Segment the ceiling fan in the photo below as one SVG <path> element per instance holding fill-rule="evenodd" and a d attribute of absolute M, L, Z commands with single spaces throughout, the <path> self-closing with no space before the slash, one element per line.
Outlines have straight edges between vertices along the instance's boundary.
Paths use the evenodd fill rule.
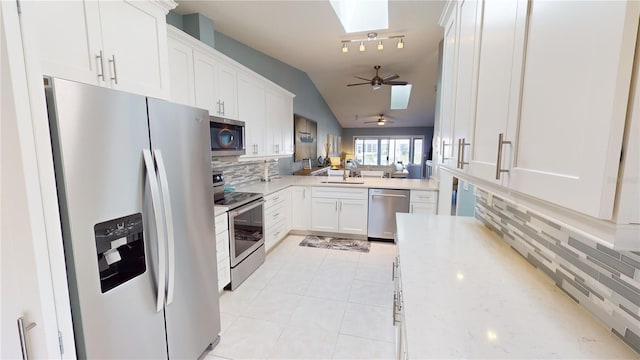
<path fill-rule="evenodd" d="M 375 123 L 379 126 L 383 126 L 387 123 L 392 124 L 390 123 L 395 123 L 395 121 L 387 120 L 383 114 L 381 113 L 377 115 L 378 117 L 378 119 L 374 121 L 367 121 L 363 123 L 367 124 L 371 123 Z"/>
<path fill-rule="evenodd" d="M 353 76 L 361 80 L 365 80 L 368 82 L 349 84 L 346 86 L 350 86 L 365 85 L 370 84 L 373 88 L 375 90 L 379 89 L 382 85 L 406 85 L 409 83 L 405 81 L 395 81 L 393 80 L 399 78 L 399 75 L 395 74 L 391 74 L 381 78 L 378 73 L 381 66 L 377 65 L 373 67 L 376 71 L 376 75 L 372 79 L 368 79 L 357 76 Z"/>

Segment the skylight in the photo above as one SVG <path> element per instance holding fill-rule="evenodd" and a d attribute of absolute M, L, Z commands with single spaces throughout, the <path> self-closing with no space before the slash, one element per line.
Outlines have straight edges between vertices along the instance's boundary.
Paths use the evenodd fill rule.
<path fill-rule="evenodd" d="M 347 33 L 384 29 L 388 29 L 388 0 L 330 0 L 331 5 Z"/>
<path fill-rule="evenodd" d="M 395 85 L 391 87 L 391 100 L 390 109 L 406 109 L 409 101 L 412 85 L 408 84 L 403 86 L 399 85 Z"/>

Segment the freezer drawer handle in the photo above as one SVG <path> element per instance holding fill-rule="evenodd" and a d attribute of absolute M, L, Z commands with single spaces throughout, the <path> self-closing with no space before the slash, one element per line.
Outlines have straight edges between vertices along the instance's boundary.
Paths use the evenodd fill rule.
<path fill-rule="evenodd" d="M 148 176 L 152 199 L 152 204 L 153 208 L 157 234 L 158 260 L 157 289 L 156 312 L 160 312 L 163 308 L 165 296 L 166 255 L 165 248 L 165 237 L 163 220 L 161 215 L 160 206 L 160 192 L 158 186 L 158 182 L 154 164 L 151 153 L 149 149 L 143 149 L 143 155 Z"/>
<path fill-rule="evenodd" d="M 165 216 L 167 233 L 168 270 L 166 305 L 172 304 L 175 286 L 175 246 L 173 220 L 172 210 L 170 196 L 169 186 L 165 167 L 162 155 L 160 150 L 154 148 L 153 153 L 156 160 L 162 193 L 163 204 L 165 212 Z"/>
<path fill-rule="evenodd" d="M 29 354 L 27 336 L 27 332 L 35 327 L 37 324 L 34 322 L 26 326 L 24 324 L 24 319 L 25 318 L 21 317 L 17 319 L 18 329 L 21 346 L 22 356 L 23 360 L 27 360 L 30 358 Z"/>

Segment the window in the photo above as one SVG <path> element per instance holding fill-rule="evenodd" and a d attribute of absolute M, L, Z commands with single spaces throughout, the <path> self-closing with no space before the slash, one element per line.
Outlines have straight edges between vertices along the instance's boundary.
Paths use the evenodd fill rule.
<path fill-rule="evenodd" d="M 410 163 L 417 164 L 422 164 L 424 138 L 413 136 L 399 136 L 395 137 L 354 137 L 355 160 L 360 164 L 367 165 L 391 165 L 400 162 L 405 166 Z"/>
<path fill-rule="evenodd" d="M 414 148 L 413 155 L 413 164 L 422 164 L 423 146 L 423 139 L 419 139 L 415 138 L 413 142 L 413 150 Z"/>

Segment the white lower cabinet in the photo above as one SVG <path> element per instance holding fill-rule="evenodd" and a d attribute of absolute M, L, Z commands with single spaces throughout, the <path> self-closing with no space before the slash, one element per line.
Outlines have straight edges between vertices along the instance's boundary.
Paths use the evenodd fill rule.
<path fill-rule="evenodd" d="M 410 213 L 415 213 L 436 214 L 437 210 L 438 192 L 434 191 L 429 191 L 411 190 L 410 195 Z"/>
<path fill-rule="evenodd" d="M 395 329 L 396 353 L 396 358 L 399 360 L 409 359 L 407 348 L 406 331 L 406 327 L 404 319 L 404 307 L 402 293 L 402 288 L 399 263 L 399 258 L 397 255 L 393 264 L 392 277 L 394 284 L 393 306 L 392 317 L 393 325 Z"/>
<path fill-rule="evenodd" d="M 313 187 L 311 203 L 312 213 L 311 230 L 315 231 L 332 232 L 360 235 L 367 235 L 368 189 L 332 188 Z"/>
<path fill-rule="evenodd" d="M 218 274 L 218 287 L 219 291 L 222 291 L 226 285 L 230 283 L 230 265 L 228 217 L 226 212 L 215 217 L 216 245 L 216 255 Z"/>
<path fill-rule="evenodd" d="M 289 188 L 287 188 L 266 196 L 265 197 L 264 215 L 265 227 L 265 250 L 268 251 L 276 245 L 281 240 L 286 236 L 291 228 L 291 207 L 292 207 Z"/>
<path fill-rule="evenodd" d="M 311 229 L 311 188 L 304 186 L 294 186 L 290 188 L 291 198 L 291 224 L 292 230 L 297 230 L 306 231 Z"/>

